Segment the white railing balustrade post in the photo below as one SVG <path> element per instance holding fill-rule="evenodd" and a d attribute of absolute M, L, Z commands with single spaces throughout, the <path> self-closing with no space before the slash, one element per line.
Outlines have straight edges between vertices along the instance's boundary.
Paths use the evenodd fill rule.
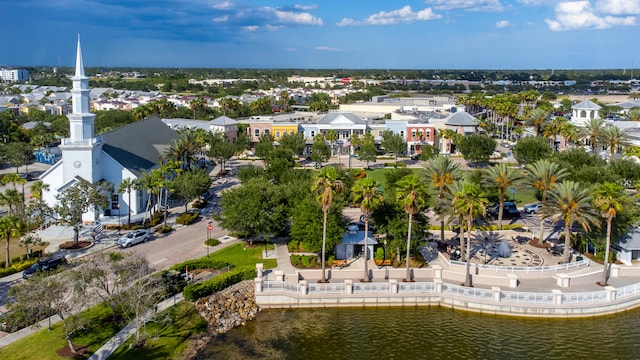
<path fill-rule="evenodd" d="M 606 297 L 607 301 L 615 301 L 617 296 L 617 289 L 611 286 L 605 286 L 604 288 L 606 292 Z"/>
<path fill-rule="evenodd" d="M 562 297 L 563 295 L 561 291 L 556 289 L 552 289 L 551 291 L 553 295 L 553 299 L 554 299 L 553 303 L 557 305 L 561 305 L 562 303 Z"/>
<path fill-rule="evenodd" d="M 255 289 L 255 293 L 262 293 L 263 291 L 263 282 L 262 277 L 258 277 L 254 279 Z"/>
<path fill-rule="evenodd" d="M 353 281 L 348 279 L 349 280 L 345 280 L 345 286 L 346 294 L 353 294 Z"/>
<path fill-rule="evenodd" d="M 567 274 L 561 273 L 555 275 L 557 283 L 557 286 L 565 288 L 570 286 L 570 278 Z"/>
<path fill-rule="evenodd" d="M 611 264 L 610 267 L 610 276 L 611 278 L 615 278 L 619 277 L 620 267 L 620 266 L 615 264 Z"/>
<path fill-rule="evenodd" d="M 434 279 L 435 288 L 435 292 L 438 293 L 442 293 L 443 287 L 443 280 L 441 279 Z"/>
<path fill-rule="evenodd" d="M 281 270 L 276 270 L 274 271 L 275 277 L 275 281 L 284 281 L 284 272 Z"/>
<path fill-rule="evenodd" d="M 501 288 L 499 287 L 492 287 L 491 290 L 492 288 L 493 301 L 498 302 L 500 302 L 501 298 Z"/>
<path fill-rule="evenodd" d="M 508 287 L 511 288 L 516 288 L 518 285 L 518 279 L 517 275 L 512 273 L 507 273 L 509 274 L 506 274 L 508 281 Z"/>
<path fill-rule="evenodd" d="M 398 293 L 399 290 L 398 283 L 397 279 L 391 279 L 389 280 L 390 288 L 390 292 L 395 294 Z"/>
<path fill-rule="evenodd" d="M 434 279 L 442 279 L 442 267 L 439 265 L 433 265 L 432 267 L 434 270 Z"/>
<path fill-rule="evenodd" d="M 263 263 L 257 263 L 256 266 L 257 276 L 258 278 L 262 278 L 263 274 Z"/>
<path fill-rule="evenodd" d="M 303 295 L 307 295 L 308 293 L 308 285 L 307 280 L 303 280 L 299 281 L 300 290 Z"/>

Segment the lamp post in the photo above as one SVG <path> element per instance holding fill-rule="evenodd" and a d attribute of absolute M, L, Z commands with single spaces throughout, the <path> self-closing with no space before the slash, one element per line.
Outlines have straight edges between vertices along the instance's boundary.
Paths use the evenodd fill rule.
<path fill-rule="evenodd" d="M 211 237 L 211 233 L 213 229 L 213 226 L 211 221 L 209 221 L 207 225 L 207 240 L 205 243 L 207 250 L 207 257 L 209 257 L 209 250 L 208 239 L 209 241 Z"/>

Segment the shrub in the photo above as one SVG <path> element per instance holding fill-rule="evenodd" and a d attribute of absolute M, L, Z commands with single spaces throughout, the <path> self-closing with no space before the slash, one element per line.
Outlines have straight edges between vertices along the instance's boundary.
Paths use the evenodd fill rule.
<path fill-rule="evenodd" d="M 39 259 L 35 258 L 31 258 L 33 259 L 28 259 L 23 261 L 13 262 L 9 268 L 4 268 L 4 262 L 2 262 L 3 269 L 2 267 L 0 270 L 0 277 L 2 277 L 10 275 L 24 270 L 32 266 Z"/>
<path fill-rule="evenodd" d="M 378 247 L 375 252 L 375 260 L 383 260 L 384 258 L 384 249 L 380 247 Z"/>
<path fill-rule="evenodd" d="M 156 227 L 156 232 L 161 233 L 161 234 L 168 233 L 172 231 L 173 231 L 173 227 L 169 225 L 165 226 L 163 225 Z"/>
<path fill-rule="evenodd" d="M 200 214 L 197 212 L 190 213 L 189 211 L 178 216 L 176 220 L 176 223 L 183 225 L 189 225 L 195 222 L 198 218 Z"/>
<path fill-rule="evenodd" d="M 211 239 L 207 239 L 205 242 L 205 245 L 210 246 L 215 246 L 220 244 L 220 241 L 218 239 L 212 238 Z"/>
<path fill-rule="evenodd" d="M 212 294 L 242 281 L 254 279 L 256 275 L 256 271 L 254 266 L 244 266 L 232 270 L 228 272 L 202 282 L 188 285 L 184 288 L 183 293 L 185 299 L 192 301 Z"/>
<path fill-rule="evenodd" d="M 200 209 L 204 208 L 207 204 L 207 202 L 205 201 L 199 200 L 195 200 L 192 204 L 191 206 L 194 208 Z"/>
<path fill-rule="evenodd" d="M 215 260 L 211 258 L 199 258 L 201 259 L 188 260 L 184 262 L 171 266 L 170 270 L 184 271 L 187 265 L 189 269 L 220 269 L 225 267 L 230 264 L 225 261 Z"/>
<path fill-rule="evenodd" d="M 299 268 L 316 268 L 320 262 L 317 255 L 291 255 L 290 259 L 293 266 Z"/>

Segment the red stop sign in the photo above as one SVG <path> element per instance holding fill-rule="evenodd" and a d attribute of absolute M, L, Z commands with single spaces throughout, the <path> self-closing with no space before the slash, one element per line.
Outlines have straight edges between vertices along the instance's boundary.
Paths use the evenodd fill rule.
<path fill-rule="evenodd" d="M 213 226 L 212 225 L 208 225 L 208 230 L 213 230 Z"/>

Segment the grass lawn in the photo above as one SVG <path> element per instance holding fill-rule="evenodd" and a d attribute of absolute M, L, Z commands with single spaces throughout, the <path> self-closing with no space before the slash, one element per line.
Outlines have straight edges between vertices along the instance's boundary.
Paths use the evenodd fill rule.
<path fill-rule="evenodd" d="M 247 265 L 251 265 L 255 266 L 256 263 L 263 263 L 265 269 L 275 268 L 277 264 L 276 259 L 262 259 L 262 253 L 265 247 L 261 245 L 256 245 L 252 246 L 247 243 L 240 243 L 228 247 L 211 254 L 210 256 L 217 260 L 225 261 L 237 267 Z"/>
<path fill-rule="evenodd" d="M 56 359 L 65 359 L 57 355 L 57 351 L 68 344 L 64 338 L 63 324 L 60 322 L 53 325 L 51 330 L 45 328 L 31 335 L 6 346 L 0 349 L 0 358 L 17 360 L 20 359 L 37 359 L 41 360 Z M 89 309 L 84 312 L 88 319 L 88 324 L 84 330 L 76 334 L 73 338 L 74 344 L 84 345 L 89 347 L 90 352 L 95 352 L 108 340 L 118 332 L 127 322 L 107 322 L 101 321 L 111 314 L 111 309 L 103 305 L 98 305 Z M 87 357 L 78 357 L 82 359 Z"/>
<path fill-rule="evenodd" d="M 386 184 L 386 179 L 385 174 L 394 170 L 394 167 L 387 167 L 383 168 L 370 170 L 365 170 L 366 176 L 373 179 L 384 188 Z M 408 168 L 416 174 L 420 175 L 422 169 L 412 168 Z"/>
<path fill-rule="evenodd" d="M 171 359 L 185 350 L 188 343 L 188 339 L 194 334 L 206 331 L 208 324 L 199 314 L 191 303 L 183 302 L 172 307 L 157 315 L 154 322 L 147 323 L 145 328 L 141 330 L 141 336 L 146 338 L 144 347 L 131 347 L 132 343 L 135 339 L 135 335 L 131 337 L 108 358 L 121 360 L 130 359 L 134 360 L 143 359 Z"/>

